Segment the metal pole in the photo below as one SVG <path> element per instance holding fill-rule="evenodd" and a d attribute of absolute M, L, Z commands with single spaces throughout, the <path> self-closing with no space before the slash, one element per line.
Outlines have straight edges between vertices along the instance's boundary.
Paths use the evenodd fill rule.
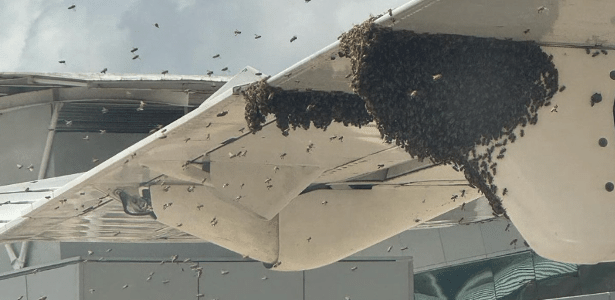
<path fill-rule="evenodd" d="M 53 110 L 53 114 L 51 120 L 51 125 L 50 123 L 47 139 L 44 150 L 42 160 L 39 171 L 38 179 L 44 179 L 46 176 L 46 172 L 48 167 L 50 154 L 56 127 L 58 119 L 59 112 L 62 106 L 62 102 L 52 102 Z M 54 99 L 57 93 L 54 90 Z"/>
<path fill-rule="evenodd" d="M 23 268 L 25 265 L 27 254 L 27 250 L 29 245 L 29 241 L 24 241 L 22 243 L 19 256 L 17 260 L 17 264 L 19 267 L 19 269 Z"/>
<path fill-rule="evenodd" d="M 10 260 L 11 265 L 13 265 L 14 262 L 17 258 L 13 249 L 11 243 L 8 243 L 4 244 L 5 247 Z"/>

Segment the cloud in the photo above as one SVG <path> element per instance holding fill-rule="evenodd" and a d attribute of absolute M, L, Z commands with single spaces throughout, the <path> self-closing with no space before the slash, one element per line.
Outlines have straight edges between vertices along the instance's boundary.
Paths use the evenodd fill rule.
<path fill-rule="evenodd" d="M 177 11 L 181 12 L 187 8 L 191 7 L 195 5 L 196 5 L 196 0 L 175 0 L 177 3 Z"/>
<path fill-rule="evenodd" d="M 45 8 L 45 4 L 48 4 L 59 1 L 49 1 L 43 4 L 43 0 L 27 0 L 23 1 L 10 1 L 3 4 L 3 8 L 0 12 L 0 40 L 0 66 L 0 70 L 14 70 L 18 68 L 23 58 L 22 57 L 23 52 L 26 48 L 26 41 L 29 36 L 32 25 L 36 22 L 43 12 Z"/>
<path fill-rule="evenodd" d="M 0 25 L 4 30 L 0 32 L 0 71 L 61 72 L 98 72 L 106 67 L 112 73 L 160 73 L 163 69 L 175 74 L 204 74 L 211 69 L 215 75 L 233 75 L 249 65 L 269 74 L 275 74 L 334 42 L 341 33 L 368 18 L 370 14 L 378 14 L 402 4 L 407 0 L 316 0 L 306 3 L 302 0 L 271 0 L 267 1 L 237 0 L 230 1 L 162 0 L 114 0 L 77 3 L 77 11 L 67 10 L 70 3 L 60 0 L 27 0 L 23 1 L 11 1 L 0 13 Z M 137 47 L 140 59 L 132 60 L 131 47 Z M 212 55 L 220 53 L 222 58 L 213 60 Z M 234 36 L 235 29 L 242 31 L 241 35 Z M 298 39 L 290 44 L 290 38 L 295 35 Z M 227 66 L 230 71 L 225 73 L 220 70 Z M 66 60 L 66 65 L 59 64 L 57 60 Z M 261 39 L 254 39 L 255 34 L 261 35 Z M 161 28 L 153 27 L 156 22 Z"/>
<path fill-rule="evenodd" d="M 38 17 L 22 24 L 27 24 L 27 33 L 22 36 L 23 45 L 22 49 L 12 48 L 14 53 L 19 51 L 19 59 L 17 63 L 9 66 L 1 65 L 2 71 L 59 72 L 96 72 L 110 65 L 122 65 L 126 59 L 130 60 L 130 43 L 127 32 L 117 27 L 119 19 L 116 13 L 131 9 L 131 1 L 116 1 L 115 5 L 108 2 L 104 5 L 95 3 L 88 5 L 77 5 L 76 10 L 69 10 L 67 5 L 42 1 L 33 6 L 34 11 L 41 11 Z M 66 65 L 59 64 L 58 60 L 66 60 Z"/>

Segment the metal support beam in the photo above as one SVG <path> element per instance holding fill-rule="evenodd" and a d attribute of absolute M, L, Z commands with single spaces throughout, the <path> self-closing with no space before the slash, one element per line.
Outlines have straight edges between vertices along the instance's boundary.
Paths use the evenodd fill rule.
<path fill-rule="evenodd" d="M 11 265 L 15 262 L 17 258 L 13 249 L 11 243 L 7 243 L 4 245 L 5 247 L 10 260 Z"/>
<path fill-rule="evenodd" d="M 54 102 L 52 102 L 53 112 L 49 128 L 47 139 L 44 150 L 41 164 L 39 170 L 38 179 L 44 179 L 46 176 L 46 172 L 48 167 L 50 154 L 58 118 L 60 110 L 62 106 L 62 102 L 55 102 L 58 91 L 54 88 L 53 94 Z"/>
<path fill-rule="evenodd" d="M 26 262 L 27 250 L 29 245 L 29 241 L 23 241 L 21 247 L 19 256 L 17 259 L 16 263 L 18 267 L 18 268 L 14 265 L 13 266 L 14 269 L 19 269 L 23 268 L 24 267 Z"/>
<path fill-rule="evenodd" d="M 29 246 L 29 242 L 27 241 L 23 241 L 25 242 L 22 242 L 19 256 L 17 257 L 12 246 L 12 244 L 6 243 L 5 246 L 8 255 L 10 259 L 10 265 L 11 263 L 13 269 L 16 270 L 23 268 L 25 265 L 26 258 L 28 246 Z"/>

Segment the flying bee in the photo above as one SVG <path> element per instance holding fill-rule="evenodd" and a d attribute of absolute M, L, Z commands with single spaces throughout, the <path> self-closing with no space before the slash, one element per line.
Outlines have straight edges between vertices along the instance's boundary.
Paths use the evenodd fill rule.
<path fill-rule="evenodd" d="M 567 86 L 563 85 L 559 88 L 559 92 L 563 92 L 566 88 L 566 87 Z"/>
<path fill-rule="evenodd" d="M 167 70 L 165 70 L 160 73 L 163 75 L 169 74 L 167 73 L 170 71 Z"/>
<path fill-rule="evenodd" d="M 505 231 L 509 231 L 509 229 L 511 225 L 512 224 L 508 223 L 505 229 Z"/>
<path fill-rule="evenodd" d="M 221 69 L 221 71 L 228 71 L 228 67 L 223 67 L 225 68 Z"/>
<path fill-rule="evenodd" d="M 140 101 L 139 107 L 135 110 L 139 111 L 143 111 L 145 106 L 146 106 L 146 103 L 144 101 Z M 162 127 L 158 128 L 159 129 Z"/>
<path fill-rule="evenodd" d="M 65 60 L 61 60 L 57 62 L 61 63 L 59 64 L 66 64 Z"/>
<path fill-rule="evenodd" d="M 240 33 L 241 35 L 241 31 L 237 30 L 234 31 L 235 36 L 239 35 Z"/>
<path fill-rule="evenodd" d="M 511 241 L 509 245 L 513 245 L 513 243 L 516 247 L 517 239 L 515 239 Z"/>
<path fill-rule="evenodd" d="M 293 36 L 290 40 L 291 43 L 297 39 L 297 36 Z"/>
<path fill-rule="evenodd" d="M 107 70 L 107 68 L 104 68 L 100 73 L 106 74 Z"/>
<path fill-rule="evenodd" d="M 133 60 L 135 60 L 139 58 L 139 55 L 135 55 L 132 59 Z"/>
<path fill-rule="evenodd" d="M 160 28 L 158 23 L 156 23 L 153 25 L 157 28 Z"/>
<path fill-rule="evenodd" d="M 457 193 L 456 195 L 455 193 L 451 198 L 451 200 L 455 201 L 458 197 Z"/>
<path fill-rule="evenodd" d="M 255 35 L 255 39 L 257 39 L 261 38 L 261 36 L 256 34 Z"/>
<path fill-rule="evenodd" d="M 68 7 L 69 10 L 77 8 L 76 7 L 76 5 L 72 5 Z"/>
<path fill-rule="evenodd" d="M 433 75 L 432 77 L 434 81 L 438 80 L 442 78 L 442 74 L 435 74 L 437 75 Z"/>
<path fill-rule="evenodd" d="M 220 54 L 217 54 L 213 56 L 214 59 L 217 58 L 221 57 L 220 56 Z"/>
<path fill-rule="evenodd" d="M 133 53 L 137 51 L 138 49 L 139 48 L 135 47 L 129 52 Z"/>

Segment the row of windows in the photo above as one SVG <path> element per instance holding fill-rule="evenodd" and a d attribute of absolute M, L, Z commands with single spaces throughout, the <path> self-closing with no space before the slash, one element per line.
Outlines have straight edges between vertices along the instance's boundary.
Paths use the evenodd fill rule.
<path fill-rule="evenodd" d="M 591 294 L 611 291 L 615 290 L 615 263 L 602 263 L 594 265 L 579 265 L 556 262 L 544 258 L 531 251 L 450 267 L 415 274 L 414 281 L 415 300 L 450 299 L 544 299 Z"/>

